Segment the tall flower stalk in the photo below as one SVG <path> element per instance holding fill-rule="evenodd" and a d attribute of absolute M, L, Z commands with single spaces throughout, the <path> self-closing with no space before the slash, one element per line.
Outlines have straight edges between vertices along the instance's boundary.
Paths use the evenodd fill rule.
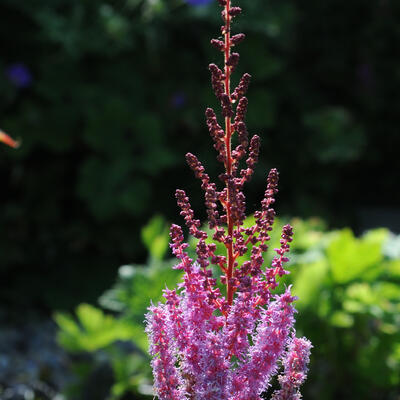
<path fill-rule="evenodd" d="M 284 268 L 294 232 L 289 224 L 283 227 L 279 246 L 271 265 L 265 265 L 264 254 L 267 250 L 275 214 L 273 207 L 278 189 L 278 173 L 276 169 L 269 171 L 267 185 L 260 211 L 255 212 L 255 224 L 250 227 L 243 226 L 246 215 L 243 187 L 251 178 L 259 156 L 260 138 L 255 134 L 250 140 L 245 122 L 248 101 L 245 96 L 251 77 L 246 72 L 241 78 L 237 87 L 231 91 L 231 76 L 239 60 L 239 54 L 232 50 L 246 37 L 243 33 L 231 35 L 231 23 L 241 12 L 241 8 L 231 4 L 231 0 L 217 0 L 222 9 L 224 24 L 221 29 L 224 40 L 212 39 L 211 44 L 224 55 L 224 66 L 221 70 L 215 63 L 210 65 L 212 87 L 221 106 L 224 130 L 220 124 L 213 109 L 206 109 L 206 122 L 217 153 L 217 160 L 223 164 L 225 170 L 219 177 L 224 187 L 219 191 L 195 155 L 188 153 L 186 157 L 187 163 L 201 183 L 205 196 L 209 227 L 212 233 L 212 242 L 195 217 L 186 193 L 182 190 L 176 190 L 177 202 L 190 234 L 198 240 L 196 247 L 196 260 L 191 259 L 186 251 L 188 244 L 184 242 L 183 229 L 178 225 L 172 225 L 170 232 L 172 251 L 179 261 L 175 268 L 184 271 L 183 280 L 175 290 L 164 290 L 165 302 L 150 306 L 146 319 L 154 377 L 154 390 L 160 400 L 257 400 L 269 385 L 270 379 L 283 367 L 283 375 L 279 377 L 282 388 L 273 393 L 273 399 L 292 400 L 300 398 L 299 387 L 305 378 L 311 345 L 308 339 L 295 339 L 293 297 L 288 287 L 282 295 L 274 295 L 273 291 L 278 285 L 278 279 L 289 272 Z M 221 292 L 210 264 L 221 271 L 220 280 L 226 290 Z M 222 243 L 226 250 L 225 254 L 216 254 L 216 242 Z M 243 261 L 242 257 L 250 250 L 250 261 Z M 245 162 L 240 162 L 247 155 Z"/>

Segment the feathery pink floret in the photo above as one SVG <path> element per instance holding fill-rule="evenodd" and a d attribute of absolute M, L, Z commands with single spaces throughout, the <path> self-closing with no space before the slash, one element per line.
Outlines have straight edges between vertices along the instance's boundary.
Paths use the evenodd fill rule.
<path fill-rule="evenodd" d="M 292 303 L 295 299 L 290 293 L 290 287 L 284 294 L 276 297 L 276 300 L 271 302 L 266 310 L 262 311 L 259 323 L 253 337 L 254 344 L 249 352 L 249 360 L 236 371 L 232 384 L 232 393 L 234 393 L 230 400 L 254 400 L 258 399 L 263 390 L 267 388 L 271 376 L 275 374 L 277 370 L 277 362 L 281 356 L 285 348 L 287 340 L 294 323 L 294 308 Z"/>
<path fill-rule="evenodd" d="M 225 343 L 229 353 L 233 356 L 236 356 L 239 360 L 244 361 L 248 354 L 248 350 L 250 345 L 248 338 L 253 332 L 256 323 L 259 316 L 259 309 L 254 306 L 254 298 L 249 292 L 239 293 L 239 294 L 231 308 L 224 327 Z"/>
<path fill-rule="evenodd" d="M 197 376 L 197 383 L 195 387 L 196 391 L 196 398 L 207 400 L 228 400 L 227 389 L 227 384 L 229 377 L 229 373 L 230 363 L 227 356 L 228 354 L 225 347 L 224 337 L 220 331 L 213 332 L 209 331 L 205 332 L 204 345 L 201 349 L 201 356 L 199 364 L 203 372 Z"/>
<path fill-rule="evenodd" d="M 154 385 L 155 391 L 160 400 L 190 399 L 197 400 L 259 400 L 262 392 L 268 387 L 271 377 L 277 373 L 278 362 L 282 357 L 285 368 L 285 376 L 279 378 L 283 388 L 276 394 L 274 400 L 294 400 L 299 396 L 298 388 L 305 378 L 306 364 L 308 360 L 307 345 L 312 346 L 306 339 L 290 339 L 293 329 L 295 308 L 292 304 L 296 298 L 291 295 L 289 287 L 284 294 L 270 298 L 266 308 L 257 306 L 257 293 L 252 285 L 238 294 L 226 317 L 215 315 L 218 309 L 209 298 L 205 285 L 206 277 L 197 263 L 193 263 L 186 271 L 179 291 L 165 289 L 164 294 L 167 303 L 151 307 L 147 319 L 147 332 L 150 338 L 150 353 L 154 358 L 152 364 L 155 380 Z M 281 397 L 289 393 L 291 397 Z M 284 352 L 288 344 L 288 352 Z"/>
<path fill-rule="evenodd" d="M 176 333 L 177 345 L 180 351 L 180 360 L 183 373 L 184 389 L 189 398 L 216 400 L 221 398 L 221 393 L 225 390 L 229 365 L 224 347 L 223 337 L 221 336 L 220 329 L 223 324 L 223 317 L 214 316 L 215 308 L 209 300 L 207 292 L 204 287 L 206 277 L 202 275 L 198 264 L 194 263 L 191 270 L 185 275 L 181 300 L 181 316 L 180 321 L 182 330 Z"/>
<path fill-rule="evenodd" d="M 305 380 L 307 375 L 309 359 L 312 346 L 310 341 L 305 338 L 299 338 L 293 337 L 289 343 L 287 352 L 284 358 L 284 374 L 278 377 L 281 387 L 281 389 L 275 392 L 270 400 L 297 400 L 301 399 L 301 395 L 299 389 Z"/>
<path fill-rule="evenodd" d="M 147 323 L 146 331 L 149 337 L 150 347 L 150 353 L 153 357 L 151 364 L 152 365 L 155 385 L 157 389 L 157 394 L 160 400 L 183 400 L 181 392 L 178 388 L 180 384 L 180 378 L 175 364 L 175 360 L 172 351 L 172 345 L 169 334 L 167 324 L 167 314 L 165 305 L 161 304 L 149 308 L 150 312 L 146 315 Z"/>

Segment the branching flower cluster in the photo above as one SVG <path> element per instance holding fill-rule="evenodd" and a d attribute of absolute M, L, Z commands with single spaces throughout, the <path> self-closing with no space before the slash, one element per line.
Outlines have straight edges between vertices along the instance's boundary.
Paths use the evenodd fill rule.
<path fill-rule="evenodd" d="M 190 234 L 197 239 L 196 260 L 189 258 L 182 228 L 172 224 L 170 232 L 172 251 L 179 261 L 175 268 L 184 271 L 183 280 L 177 289 L 164 291 L 165 302 L 149 307 L 146 330 L 150 340 L 155 393 L 160 400 L 257 400 L 268 387 L 272 376 L 278 374 L 281 365 L 284 371 L 278 378 L 281 388 L 273 393 L 272 400 L 294 400 L 300 398 L 299 388 L 305 379 L 311 346 L 309 340 L 296 338 L 294 328 L 294 299 L 288 287 L 282 295 L 272 295 L 278 284 L 278 279 L 289 272 L 284 268 L 294 232 L 289 224 L 283 227 L 279 246 L 270 266 L 265 266 L 264 254 L 267 250 L 275 214 L 273 206 L 278 189 L 278 172 L 275 168 L 268 173 L 266 189 L 260 210 L 255 213 L 255 224 L 250 227 L 243 226 L 246 215 L 243 187 L 251 178 L 259 156 L 260 139 L 257 135 L 249 136 L 245 121 L 248 100 L 245 96 L 251 77 L 247 73 L 242 76 L 237 87 L 231 92 L 231 75 L 239 61 L 239 54 L 232 49 L 246 38 L 242 33 L 231 36 L 231 23 L 241 12 L 241 7 L 231 6 L 231 0 L 217 0 L 221 7 L 224 24 L 221 29 L 224 40 L 214 39 L 210 43 L 224 54 L 224 68 L 219 68 L 215 63 L 210 65 L 212 87 L 221 106 L 224 128 L 220 125 L 215 111 L 208 107 L 206 111 L 206 122 L 217 153 L 217 158 L 224 166 L 224 171 L 219 177 L 223 184 L 221 191 L 211 180 L 198 158 L 189 152 L 186 156 L 187 163 L 201 183 L 204 192 L 209 226 L 212 233 L 212 242 L 206 231 L 202 230 L 200 220 L 196 219 L 187 195 L 183 190 L 176 190 L 176 199 Z M 213 272 L 212 265 L 221 271 L 220 281 L 227 288 L 221 292 Z M 215 243 L 221 243 L 226 249 L 225 255 L 217 254 Z M 250 252 L 250 261 L 241 261 L 246 252 Z"/>

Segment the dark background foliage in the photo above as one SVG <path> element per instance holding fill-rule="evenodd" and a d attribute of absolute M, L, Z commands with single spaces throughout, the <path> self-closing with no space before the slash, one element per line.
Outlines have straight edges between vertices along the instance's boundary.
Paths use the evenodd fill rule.
<path fill-rule="evenodd" d="M 184 162 L 184 152 L 195 151 L 214 177 L 218 172 L 203 116 L 205 106 L 216 104 L 210 88 L 207 66 L 210 61 L 220 62 L 220 55 L 208 45 L 210 38 L 217 36 L 220 23 L 216 5 L 194 6 L 181 1 L 99 0 L 41 1 L 3 0 L 0 5 L 0 43 L 2 51 L 0 62 L 1 128 L 23 139 L 23 146 L 16 152 L 1 148 L 1 233 L 0 242 L 1 298 L 16 305 L 32 305 L 46 310 L 56 307 L 70 307 L 81 300 L 93 300 L 107 285 L 120 263 L 144 258 L 137 229 L 156 212 L 176 220 L 173 191 L 177 186 L 187 189 L 196 208 L 200 210 L 202 195 Z M 253 209 L 263 191 L 266 168 L 279 167 L 282 179 L 279 213 L 304 216 L 317 215 L 325 217 L 334 226 L 348 224 L 363 228 L 366 222 L 365 213 L 398 207 L 400 194 L 396 187 L 399 101 L 398 44 L 400 40 L 399 3 L 394 1 L 261 1 L 243 3 L 245 13 L 234 26 L 234 31 L 246 31 L 247 41 L 240 46 L 241 58 L 239 71 L 249 71 L 253 76 L 249 97 L 248 127 L 262 136 L 262 155 L 257 174 L 249 189 L 249 208 Z M 27 70 L 29 80 L 13 80 L 10 71 L 17 63 Z"/>
<path fill-rule="evenodd" d="M 19 318 L 21 310 L 49 314 L 55 309 L 70 309 L 82 301 L 94 302 L 113 280 L 118 266 L 128 262 L 141 262 L 146 257 L 139 238 L 139 229 L 152 215 L 159 213 L 174 221 L 179 221 L 174 199 L 175 187 L 187 189 L 196 210 L 203 210 L 201 189 L 184 162 L 184 153 L 194 151 L 204 163 L 213 179 L 219 172 L 204 121 L 204 108 L 217 105 L 209 84 L 208 63 L 221 61 L 220 54 L 209 46 L 209 39 L 218 36 L 220 21 L 216 4 L 194 5 L 183 0 L 1 0 L 0 5 L 0 128 L 24 141 L 19 151 L 0 148 L 1 207 L 0 220 L 0 300 L 8 317 Z M 399 213 L 400 193 L 397 186 L 399 136 L 398 132 L 400 77 L 399 71 L 400 3 L 394 0 L 328 0 L 322 1 L 242 0 L 244 13 L 234 25 L 235 32 L 245 31 L 248 39 L 240 46 L 241 60 L 235 80 L 245 71 L 253 75 L 249 93 L 248 126 L 251 132 L 262 134 L 262 151 L 259 166 L 247 192 L 249 212 L 254 210 L 263 192 L 267 169 L 274 166 L 280 170 L 282 180 L 277 211 L 282 215 L 321 216 L 333 227 L 349 225 L 359 232 L 368 227 L 384 225 L 400 231 Z"/>

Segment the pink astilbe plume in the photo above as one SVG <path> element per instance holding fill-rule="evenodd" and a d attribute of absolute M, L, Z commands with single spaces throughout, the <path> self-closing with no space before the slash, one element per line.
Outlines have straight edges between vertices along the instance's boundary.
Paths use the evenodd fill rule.
<path fill-rule="evenodd" d="M 171 336 L 169 330 L 170 328 L 165 305 L 160 304 L 156 307 L 152 306 L 148 315 L 146 332 L 148 333 L 150 341 L 150 353 L 155 356 L 151 362 L 154 374 L 158 395 L 160 399 L 179 399 L 185 397 L 180 397 L 178 387 L 180 383 L 180 377 L 177 369 L 174 364 L 175 360 L 172 351 L 172 344 L 170 338 Z"/>
<path fill-rule="evenodd" d="M 299 338 L 293 337 L 290 342 L 284 360 L 284 374 L 278 377 L 281 387 L 281 389 L 275 392 L 272 397 L 272 400 L 297 400 L 301 399 L 301 395 L 299 389 L 305 380 L 308 370 L 307 365 L 309 361 L 310 352 L 312 347 L 311 342 L 305 338 Z"/>
<path fill-rule="evenodd" d="M 231 36 L 232 20 L 241 13 L 241 7 L 231 6 L 231 0 L 217 0 L 222 9 L 224 24 L 221 29 L 224 40 L 212 39 L 211 44 L 225 56 L 223 68 L 213 64 L 209 65 L 212 87 L 221 107 L 222 125 L 211 107 L 206 110 L 206 123 L 217 154 L 217 160 L 223 164 L 224 172 L 220 174 L 221 190 L 210 178 L 200 160 L 190 152 L 186 156 L 187 163 L 202 184 L 211 235 L 203 230 L 191 207 L 189 198 L 183 190 L 176 190 L 176 199 L 189 233 L 197 240 L 195 261 L 189 257 L 182 229 L 179 225 L 172 225 L 170 230 L 171 248 L 178 261 L 175 268 L 183 271 L 183 280 L 176 289 L 164 291 L 165 302 L 150 306 L 146 319 L 154 377 L 154 391 L 160 400 L 259 400 L 262 392 L 268 388 L 272 377 L 278 373 L 281 365 L 285 369 L 279 379 L 282 388 L 273 394 L 272 400 L 294 400 L 300 398 L 299 388 L 305 379 L 311 344 L 308 340 L 294 338 L 295 309 L 293 303 L 296 299 L 287 287 L 281 295 L 272 293 L 279 286 L 279 278 L 288 273 L 285 267 L 293 236 L 292 226 L 286 224 L 282 230 L 279 248 L 274 249 L 276 254 L 270 265 L 266 265 L 264 254 L 268 249 L 269 235 L 275 219 L 274 203 L 278 188 L 279 173 L 273 168 L 267 176 L 267 184 L 260 210 L 254 213 L 255 224 L 245 228 L 246 205 L 243 187 L 251 178 L 260 153 L 260 136 L 249 134 L 245 123 L 248 101 L 246 96 L 251 76 L 246 73 L 240 79 L 237 87 L 231 92 L 231 75 L 239 61 L 239 54 L 230 50 L 246 39 L 242 32 Z M 220 290 L 214 270 L 221 270 L 220 282 L 226 289 Z M 217 242 L 226 248 L 225 254 L 216 254 Z M 240 261 L 247 252 L 249 257 L 248 261 Z M 237 145 L 233 146 L 232 139 L 236 136 Z"/>

